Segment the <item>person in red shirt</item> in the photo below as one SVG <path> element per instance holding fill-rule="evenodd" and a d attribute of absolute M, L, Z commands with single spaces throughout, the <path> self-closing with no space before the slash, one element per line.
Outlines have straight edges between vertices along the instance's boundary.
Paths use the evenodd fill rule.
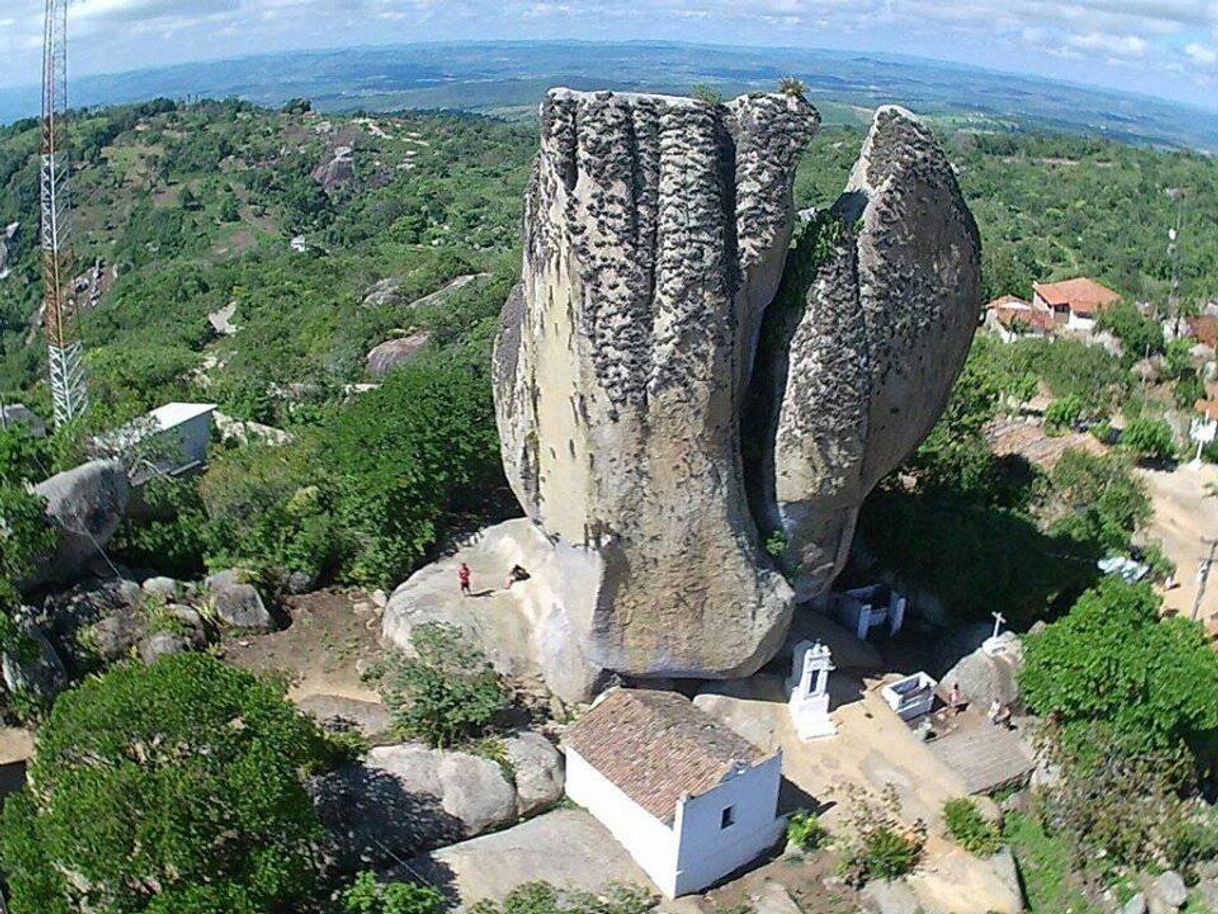
<path fill-rule="evenodd" d="M 458 572 L 460 587 L 462 594 L 467 597 L 472 595 L 471 586 L 471 570 L 467 564 L 463 562 L 460 566 Z"/>

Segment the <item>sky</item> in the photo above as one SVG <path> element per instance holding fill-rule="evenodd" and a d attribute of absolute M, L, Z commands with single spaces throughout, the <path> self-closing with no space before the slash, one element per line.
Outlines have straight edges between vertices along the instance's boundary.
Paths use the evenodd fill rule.
<path fill-rule="evenodd" d="M 907 54 L 1156 95 L 1218 110 L 1218 0 L 764 0 L 71 0 L 72 76 L 280 50 L 467 39 L 675 40 L 693 42 L 825 48 Z M 0 0 L 0 87 L 33 84 L 38 78 L 43 0 Z"/>

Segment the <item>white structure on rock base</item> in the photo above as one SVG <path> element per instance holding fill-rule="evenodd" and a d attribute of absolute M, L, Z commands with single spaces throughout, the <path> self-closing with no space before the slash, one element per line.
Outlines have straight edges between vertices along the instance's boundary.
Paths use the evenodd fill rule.
<path fill-rule="evenodd" d="M 861 640 L 866 640 L 872 628 L 883 625 L 887 625 L 888 635 L 895 635 L 902 629 L 908 600 L 894 589 L 883 583 L 852 589 L 833 595 L 835 614 L 841 623 Z"/>
<path fill-rule="evenodd" d="M 834 669 L 829 648 L 818 641 L 814 644 L 806 640 L 799 643 L 794 649 L 792 674 L 787 685 L 790 691 L 789 710 L 800 738 L 805 741 L 819 738 L 835 736 L 837 732 L 836 726 L 829 717 L 829 695 L 827 691 L 828 675 Z"/>
<path fill-rule="evenodd" d="M 562 747 L 566 757 L 566 790 L 569 797 L 598 818 L 669 898 L 701 890 L 755 859 L 779 840 L 786 824 L 777 814 L 782 760 L 781 750 L 765 753 L 676 693 L 618 688 L 609 691 L 565 733 Z"/>

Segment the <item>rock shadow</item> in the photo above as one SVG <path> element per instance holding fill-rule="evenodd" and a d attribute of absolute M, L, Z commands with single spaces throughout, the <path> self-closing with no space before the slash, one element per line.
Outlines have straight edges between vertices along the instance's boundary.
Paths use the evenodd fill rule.
<path fill-rule="evenodd" d="M 444 810 L 439 798 L 428 794 L 407 792 L 397 778 L 386 772 L 362 765 L 350 765 L 321 780 L 314 787 L 314 803 L 321 820 L 329 831 L 337 847 L 337 864 L 343 872 L 351 873 L 364 869 L 380 869 L 401 863 L 425 851 L 457 842 L 465 837 L 462 822 Z"/>

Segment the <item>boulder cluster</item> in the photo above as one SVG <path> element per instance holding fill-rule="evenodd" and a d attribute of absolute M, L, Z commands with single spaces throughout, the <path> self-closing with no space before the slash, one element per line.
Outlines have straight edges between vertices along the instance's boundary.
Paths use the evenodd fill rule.
<path fill-rule="evenodd" d="M 820 120 L 799 94 L 751 94 L 723 104 L 685 98 L 555 89 L 541 110 L 541 150 L 525 201 L 523 281 L 505 303 L 493 368 L 504 467 L 514 492 L 554 553 L 544 570 L 555 605 L 534 614 L 550 628 L 538 640 L 564 639 L 593 667 L 638 677 L 727 677 L 751 674 L 781 646 L 795 605 L 824 591 L 843 566 L 862 499 L 922 441 L 943 409 L 979 320 L 981 242 L 949 163 L 928 129 L 901 108 L 880 109 L 845 192 L 832 210 L 797 220 L 793 200 L 794 174 Z"/>

